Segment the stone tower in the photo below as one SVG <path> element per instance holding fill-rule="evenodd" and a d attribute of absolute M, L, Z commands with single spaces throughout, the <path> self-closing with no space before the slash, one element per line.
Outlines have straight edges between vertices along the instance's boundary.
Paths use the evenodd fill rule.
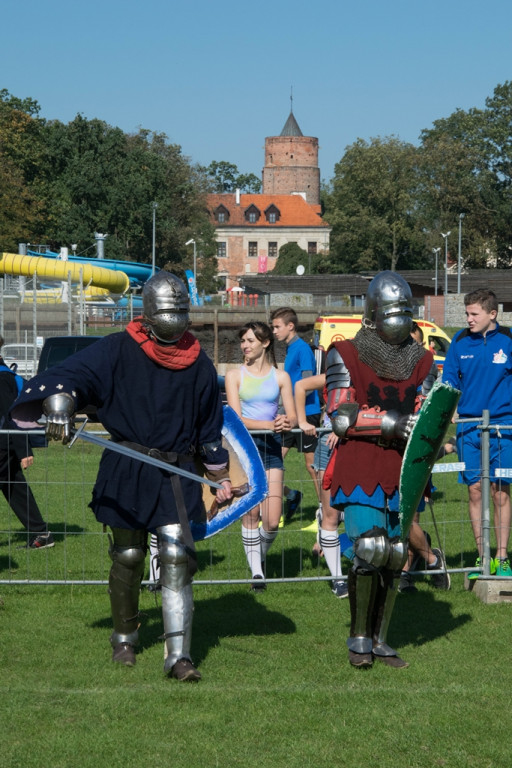
<path fill-rule="evenodd" d="M 262 194 L 286 194 L 301 193 L 309 204 L 320 205 L 320 170 L 318 164 L 318 138 L 303 136 L 292 110 L 280 135 L 265 138 L 265 163 L 262 173 Z"/>

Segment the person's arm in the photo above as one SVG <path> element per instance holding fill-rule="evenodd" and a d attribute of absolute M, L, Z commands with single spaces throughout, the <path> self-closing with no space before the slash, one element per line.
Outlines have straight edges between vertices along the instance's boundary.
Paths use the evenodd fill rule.
<path fill-rule="evenodd" d="M 456 337 L 454 337 L 449 348 L 443 365 L 442 382 L 450 385 L 460 390 L 462 389 L 462 383 L 460 377 L 459 361 L 455 351 Z"/>
<path fill-rule="evenodd" d="M 233 369 L 227 372 L 225 379 L 225 388 L 228 405 L 233 409 L 242 420 L 247 429 L 260 430 L 274 430 L 274 422 L 251 419 L 242 416 L 239 392 L 241 378 L 239 369 Z"/>
<path fill-rule="evenodd" d="M 201 412 L 205 415 L 200 424 L 198 447 L 198 451 L 205 469 L 207 478 L 222 485 L 222 487 L 216 490 L 216 502 L 221 504 L 229 500 L 232 496 L 231 482 L 229 476 L 229 453 L 222 444 L 222 434 L 223 412 L 218 383 L 218 379 L 215 369 L 211 366 L 209 377 L 201 394 Z"/>
<path fill-rule="evenodd" d="M 307 420 L 305 408 L 306 397 L 309 391 L 316 390 L 322 391 L 325 385 L 325 374 L 319 374 L 299 381 L 296 383 L 294 392 L 295 396 L 295 402 L 298 425 L 306 434 L 316 436 L 316 429 L 314 425 L 310 424 Z"/>
<path fill-rule="evenodd" d="M 277 432 L 289 431 L 297 425 L 297 419 L 291 381 L 290 377 L 286 372 L 277 370 L 277 378 L 280 390 L 281 398 L 285 414 L 278 414 L 274 422 L 274 430 Z"/>
<path fill-rule="evenodd" d="M 15 401 L 18 393 L 14 375 L 8 372 L 0 373 L 0 420 L 2 429 L 14 429 L 15 425 L 10 421 L 8 416 L 10 408 Z M 12 433 L 4 436 L 6 446 L 8 447 L 9 451 L 14 453 L 21 464 L 24 470 L 33 463 L 33 454 L 29 444 L 28 435 Z"/>
<path fill-rule="evenodd" d="M 378 436 L 385 440 L 390 441 L 396 438 L 408 440 L 415 418 L 412 414 L 401 415 L 398 411 L 388 411 L 382 410 L 377 406 L 370 407 L 366 404 L 359 404 L 356 399 L 356 391 L 352 384 L 350 373 L 336 345 L 329 348 L 326 361 L 327 403 L 327 413 L 331 419 L 333 432 L 341 438 L 371 437 Z"/>

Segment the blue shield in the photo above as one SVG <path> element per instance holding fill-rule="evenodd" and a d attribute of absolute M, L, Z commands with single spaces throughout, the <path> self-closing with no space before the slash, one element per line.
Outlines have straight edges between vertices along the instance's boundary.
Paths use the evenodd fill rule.
<path fill-rule="evenodd" d="M 223 408 L 224 422 L 222 432 L 223 444 L 230 454 L 230 478 L 234 489 L 240 489 L 240 496 L 234 496 L 230 503 L 217 507 L 213 490 L 205 485 L 203 492 L 206 513 L 204 521 L 191 523 L 191 529 L 194 540 L 198 541 L 209 537 L 222 530 L 263 501 L 268 493 L 268 485 L 266 475 L 261 458 L 252 438 L 242 421 L 232 408 L 226 405 Z"/>

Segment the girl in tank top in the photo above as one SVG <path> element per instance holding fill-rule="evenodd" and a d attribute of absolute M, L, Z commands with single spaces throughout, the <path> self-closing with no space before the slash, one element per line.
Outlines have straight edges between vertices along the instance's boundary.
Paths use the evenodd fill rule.
<path fill-rule="evenodd" d="M 261 504 L 242 517 L 242 541 L 253 579 L 251 588 L 256 591 L 265 590 L 264 567 L 267 553 L 277 534 L 282 511 L 283 467 L 280 434 L 296 427 L 296 416 L 291 381 L 287 373 L 277 368 L 273 351 L 273 335 L 268 325 L 260 322 L 248 322 L 239 332 L 244 363 L 240 368 L 228 371 L 225 380 L 227 402 L 241 418 L 249 430 L 267 430 L 273 434 L 254 434 L 253 438 L 264 464 L 269 488 L 269 495 Z M 284 414 L 277 413 L 280 399 L 283 406 Z"/>

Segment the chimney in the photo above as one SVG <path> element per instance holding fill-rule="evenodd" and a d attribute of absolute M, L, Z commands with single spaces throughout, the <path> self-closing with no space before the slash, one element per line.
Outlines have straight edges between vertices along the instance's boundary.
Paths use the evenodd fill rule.
<path fill-rule="evenodd" d="M 235 194 L 235 201 L 237 206 L 240 205 L 240 190 L 241 189 L 237 188 Z"/>

